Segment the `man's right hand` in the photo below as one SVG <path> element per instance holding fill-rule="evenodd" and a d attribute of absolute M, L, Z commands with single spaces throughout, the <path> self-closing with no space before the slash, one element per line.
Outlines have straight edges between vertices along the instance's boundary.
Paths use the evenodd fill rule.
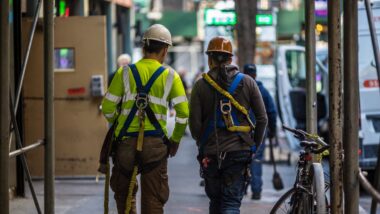
<path fill-rule="evenodd" d="M 179 143 L 176 142 L 170 139 L 169 155 L 170 157 L 174 157 L 175 156 L 177 152 L 179 147 Z"/>

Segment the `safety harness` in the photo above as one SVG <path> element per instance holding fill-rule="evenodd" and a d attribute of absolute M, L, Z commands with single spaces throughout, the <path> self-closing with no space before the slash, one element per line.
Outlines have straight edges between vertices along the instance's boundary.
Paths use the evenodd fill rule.
<path fill-rule="evenodd" d="M 222 98 L 220 100 L 216 110 L 216 118 L 212 119 L 210 118 L 206 127 L 201 137 L 200 141 L 199 152 L 201 158 L 203 154 L 204 147 L 208 139 L 215 127 L 220 128 L 226 128 L 228 131 L 237 133 L 237 134 L 246 132 L 245 133 L 253 131 L 255 127 L 252 121 L 246 108 L 237 102 L 232 96 L 240 83 L 244 77 L 244 74 L 238 73 L 235 77 L 227 91 L 218 85 L 207 73 L 202 75 L 205 81 L 210 85 L 220 94 Z M 240 126 L 237 116 L 238 112 L 245 116 L 250 126 Z"/>
<path fill-rule="evenodd" d="M 169 141 L 159 122 L 149 104 L 149 92 L 153 84 L 158 77 L 163 73 L 166 68 L 161 66 L 155 71 L 144 87 L 143 85 L 140 76 L 136 67 L 134 64 L 128 65 L 131 70 L 136 84 L 137 90 L 137 94 L 135 98 L 135 101 L 116 140 L 118 142 L 122 141 L 123 137 L 128 136 L 137 137 L 136 153 L 133 171 L 132 172 L 131 180 L 129 185 L 128 194 L 126 202 L 126 208 L 125 213 L 129 214 L 131 210 L 133 195 L 133 190 L 136 184 L 137 180 L 136 176 L 141 170 L 141 156 L 143 145 L 144 136 L 154 136 L 161 137 L 168 148 L 169 152 Z M 108 204 L 109 164 L 107 164 L 105 199 L 104 207 L 107 208 L 104 213 L 108 213 Z M 139 132 L 127 132 L 128 129 L 134 118 L 136 114 L 136 112 L 139 120 Z M 145 131 L 145 115 L 151 123 L 155 128 L 155 130 Z"/>

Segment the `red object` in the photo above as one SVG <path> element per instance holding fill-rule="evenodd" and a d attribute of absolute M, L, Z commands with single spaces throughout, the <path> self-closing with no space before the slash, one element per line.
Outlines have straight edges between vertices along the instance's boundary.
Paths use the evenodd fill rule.
<path fill-rule="evenodd" d="M 364 86 L 364 87 L 368 88 L 372 88 L 379 87 L 379 81 L 375 79 L 373 80 L 365 80 L 363 84 Z"/>
<path fill-rule="evenodd" d="M 307 161 L 311 161 L 312 159 L 312 155 L 311 154 L 307 154 L 305 157 L 306 162 Z"/>
<path fill-rule="evenodd" d="M 66 8 L 64 17 L 69 17 L 70 11 L 70 9 L 68 8 Z"/>
<path fill-rule="evenodd" d="M 360 149 L 359 148 L 358 153 L 359 156 L 362 155 L 362 150 Z"/>
<path fill-rule="evenodd" d="M 206 157 L 202 159 L 202 164 L 204 168 L 207 168 L 209 163 L 212 162 L 210 161 L 212 160 L 207 157 Z"/>
<path fill-rule="evenodd" d="M 77 88 L 69 88 L 67 91 L 68 95 L 81 95 L 85 94 L 86 91 L 84 87 L 81 87 Z"/>

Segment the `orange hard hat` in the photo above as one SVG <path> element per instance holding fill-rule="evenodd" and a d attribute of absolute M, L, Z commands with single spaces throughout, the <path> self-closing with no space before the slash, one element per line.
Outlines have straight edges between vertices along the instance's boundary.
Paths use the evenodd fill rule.
<path fill-rule="evenodd" d="M 210 40 L 206 53 L 207 54 L 214 52 L 226 53 L 232 55 L 233 55 L 231 41 L 223 37 L 219 36 L 217 36 Z"/>

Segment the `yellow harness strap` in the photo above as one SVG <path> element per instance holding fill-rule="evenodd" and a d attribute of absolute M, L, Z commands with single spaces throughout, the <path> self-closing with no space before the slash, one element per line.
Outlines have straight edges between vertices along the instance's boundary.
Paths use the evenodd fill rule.
<path fill-rule="evenodd" d="M 221 94 L 227 98 L 236 109 L 246 116 L 247 119 L 250 125 L 250 127 L 246 126 L 237 126 L 227 127 L 228 130 L 234 132 L 248 132 L 254 129 L 255 127 L 249 116 L 249 114 L 246 108 L 238 103 L 232 96 L 229 92 L 220 87 L 207 73 L 204 73 L 202 76 L 209 84 Z"/>
<path fill-rule="evenodd" d="M 128 194 L 126 202 L 126 205 L 125 214 L 130 214 L 132 207 L 133 194 L 135 186 L 137 182 L 138 167 L 138 163 L 136 163 L 133 169 L 133 170 L 130 183 L 129 185 Z M 145 114 L 144 110 L 139 110 L 138 116 L 140 125 L 137 141 L 136 149 L 138 154 L 139 153 L 142 152 L 143 148 L 144 133 L 145 125 Z"/>

